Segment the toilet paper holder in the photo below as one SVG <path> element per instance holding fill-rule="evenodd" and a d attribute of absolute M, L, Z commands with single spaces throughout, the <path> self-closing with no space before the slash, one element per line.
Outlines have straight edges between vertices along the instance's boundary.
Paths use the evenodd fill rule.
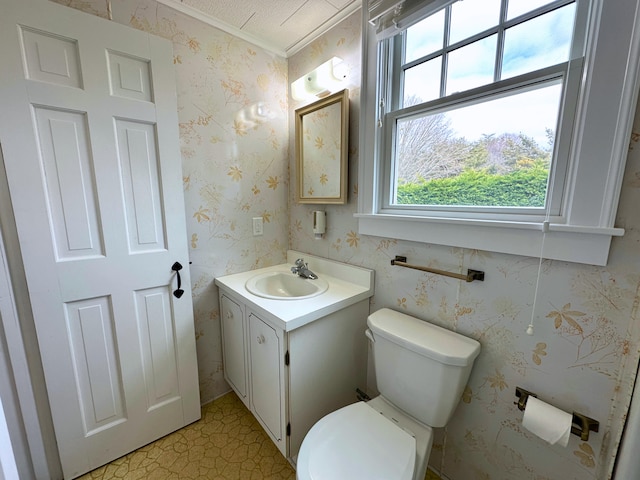
<path fill-rule="evenodd" d="M 599 422 L 585 415 L 573 411 L 572 416 L 572 424 L 571 433 L 580 437 L 582 441 L 588 441 L 590 431 L 597 432 L 599 431 Z M 529 396 L 537 398 L 537 394 L 528 391 L 520 387 L 516 387 L 516 396 L 520 399 L 513 403 L 517 405 L 519 410 L 524 411 L 526 407 L 526 403 Z"/>

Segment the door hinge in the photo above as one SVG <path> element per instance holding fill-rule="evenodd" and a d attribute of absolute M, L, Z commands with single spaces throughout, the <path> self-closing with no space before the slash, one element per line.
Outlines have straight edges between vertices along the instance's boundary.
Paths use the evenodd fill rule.
<path fill-rule="evenodd" d="M 286 435 L 289 436 L 291 435 L 291 427 L 290 423 L 288 423 L 286 429 Z"/>
<path fill-rule="evenodd" d="M 289 352 L 288 350 L 285 354 L 285 364 L 287 367 L 290 363 L 290 357 Z"/>

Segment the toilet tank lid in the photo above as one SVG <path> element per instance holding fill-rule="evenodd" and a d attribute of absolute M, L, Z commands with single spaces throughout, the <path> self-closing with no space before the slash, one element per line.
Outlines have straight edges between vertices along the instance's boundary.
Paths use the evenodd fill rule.
<path fill-rule="evenodd" d="M 480 343 L 473 339 L 402 313 L 385 308 L 375 312 L 368 317 L 367 323 L 372 332 L 381 336 L 405 348 L 445 364 L 457 366 L 466 366 L 472 364 L 480 350 Z"/>

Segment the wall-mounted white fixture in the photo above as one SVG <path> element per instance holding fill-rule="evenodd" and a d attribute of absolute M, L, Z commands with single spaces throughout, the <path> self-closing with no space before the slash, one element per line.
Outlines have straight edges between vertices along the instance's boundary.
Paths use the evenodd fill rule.
<path fill-rule="evenodd" d="M 296 100 L 304 100 L 316 97 L 323 97 L 344 88 L 344 81 L 346 78 L 346 66 L 339 57 L 334 57 L 303 76 L 291 83 L 291 91 L 292 97 Z"/>
<path fill-rule="evenodd" d="M 325 233 L 326 229 L 326 211 L 313 211 L 313 231 L 315 239 L 321 239 Z"/>

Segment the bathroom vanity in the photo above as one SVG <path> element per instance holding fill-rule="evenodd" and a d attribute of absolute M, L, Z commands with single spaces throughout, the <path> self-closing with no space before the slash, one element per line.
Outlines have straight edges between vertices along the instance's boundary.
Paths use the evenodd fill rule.
<path fill-rule="evenodd" d="M 289 250 L 286 264 L 220 277 L 214 280 L 219 289 L 223 347 L 224 375 L 229 384 L 256 418 L 284 456 L 294 463 L 304 436 L 316 421 L 328 413 L 356 401 L 356 387 L 365 388 L 367 359 L 366 320 L 369 313 L 369 299 L 373 294 L 374 271 Z M 313 272 L 319 276 L 318 280 L 301 279 L 290 271 L 297 258 L 303 258 Z M 273 283 L 284 280 L 284 285 Z"/>

